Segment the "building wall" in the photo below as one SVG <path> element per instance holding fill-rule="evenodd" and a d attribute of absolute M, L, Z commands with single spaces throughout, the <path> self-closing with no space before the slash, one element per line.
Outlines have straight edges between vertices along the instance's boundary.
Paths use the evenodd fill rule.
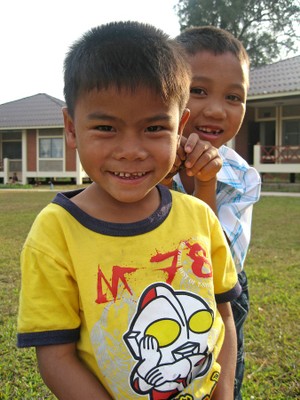
<path fill-rule="evenodd" d="M 37 131 L 34 129 L 30 129 L 28 130 L 27 131 L 27 171 L 37 171 L 37 147 L 36 149 L 37 143 Z"/>

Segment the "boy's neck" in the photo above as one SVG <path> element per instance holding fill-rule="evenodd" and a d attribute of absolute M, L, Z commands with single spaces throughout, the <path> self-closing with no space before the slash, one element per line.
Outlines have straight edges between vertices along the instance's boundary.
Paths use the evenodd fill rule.
<path fill-rule="evenodd" d="M 96 184 L 92 184 L 70 200 L 78 206 L 78 207 L 92 217 L 108 222 L 117 223 L 131 223 L 143 220 L 147 218 L 157 210 L 161 202 L 160 193 L 156 187 L 151 190 L 141 201 L 133 203 L 120 202 L 105 195 L 97 190 Z"/>

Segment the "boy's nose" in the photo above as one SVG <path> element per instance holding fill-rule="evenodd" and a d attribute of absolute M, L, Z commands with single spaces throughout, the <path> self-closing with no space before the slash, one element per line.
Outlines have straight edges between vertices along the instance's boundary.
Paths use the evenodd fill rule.
<path fill-rule="evenodd" d="M 214 101 L 216 102 L 212 102 L 206 105 L 203 111 L 203 113 L 205 116 L 205 117 L 217 119 L 224 119 L 226 116 L 226 112 L 222 102 L 220 102 Z"/>
<path fill-rule="evenodd" d="M 115 148 L 114 155 L 117 159 L 125 159 L 130 160 L 145 159 L 147 156 L 147 152 L 144 146 L 143 147 L 143 142 L 141 138 L 137 137 L 131 137 L 133 136 L 124 138 L 119 142 L 117 147 Z"/>

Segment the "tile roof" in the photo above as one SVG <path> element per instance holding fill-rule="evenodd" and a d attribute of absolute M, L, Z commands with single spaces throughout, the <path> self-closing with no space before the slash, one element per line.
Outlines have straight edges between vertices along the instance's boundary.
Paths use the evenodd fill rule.
<path fill-rule="evenodd" d="M 29 128 L 62 127 L 64 126 L 63 121 L 62 108 L 65 104 L 65 102 L 44 93 L 40 93 L 32 96 L 0 105 L 0 129 L 9 128 L 7 129 L 20 128 Z"/>
<path fill-rule="evenodd" d="M 267 95 L 284 94 L 300 93 L 300 55 L 294 57 L 271 64 L 255 68 L 250 71 L 250 84 L 249 97 L 263 95 L 267 97 Z"/>

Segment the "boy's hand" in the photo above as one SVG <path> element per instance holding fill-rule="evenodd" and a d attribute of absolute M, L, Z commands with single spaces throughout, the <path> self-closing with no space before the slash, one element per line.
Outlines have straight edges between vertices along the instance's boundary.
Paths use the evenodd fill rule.
<path fill-rule="evenodd" d="M 222 160 L 218 152 L 217 148 L 213 147 L 210 142 L 200 140 L 197 134 L 193 133 L 187 138 L 182 137 L 181 141 L 181 145 L 184 156 L 184 166 L 186 170 L 186 174 L 189 176 L 194 176 L 198 180 L 202 182 L 206 182 L 214 178 L 222 166 Z"/>
<path fill-rule="evenodd" d="M 199 182 L 207 182 L 215 178 L 217 173 L 222 168 L 222 160 L 218 152 L 217 148 L 213 147 L 210 142 L 200 140 L 196 133 L 192 133 L 188 138 L 182 137 L 181 140 L 173 167 L 169 173 L 161 183 L 167 186 L 171 186 L 173 177 L 180 169 L 185 169 L 188 176 L 194 176 Z"/>

